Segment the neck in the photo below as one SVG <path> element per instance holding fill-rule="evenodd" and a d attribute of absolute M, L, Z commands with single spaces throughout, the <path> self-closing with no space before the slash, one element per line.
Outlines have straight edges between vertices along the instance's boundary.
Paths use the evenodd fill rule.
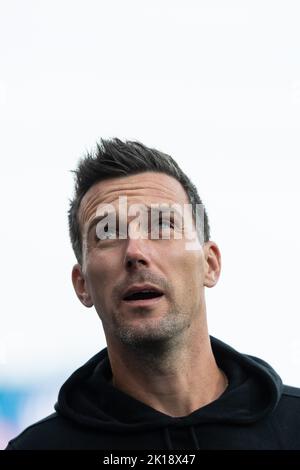
<path fill-rule="evenodd" d="M 182 347 L 178 344 L 173 349 L 167 347 L 158 353 L 157 348 L 145 355 L 145 350 L 140 354 L 123 345 L 118 351 L 108 345 L 109 356 L 113 373 L 113 385 L 117 388 L 136 399 L 163 413 L 174 417 L 185 416 L 217 399 L 226 389 L 228 383 L 225 373 L 218 368 L 211 347 L 210 340 L 207 330 L 203 334 L 190 336 L 181 342 Z"/>

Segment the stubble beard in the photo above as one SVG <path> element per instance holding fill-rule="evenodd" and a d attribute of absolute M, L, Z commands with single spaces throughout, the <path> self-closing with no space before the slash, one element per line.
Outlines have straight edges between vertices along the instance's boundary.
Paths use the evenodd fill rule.
<path fill-rule="evenodd" d="M 143 361 L 154 363 L 158 360 L 160 361 L 165 357 L 170 355 L 174 350 L 179 348 L 184 339 L 185 333 L 189 328 L 191 324 L 191 314 L 181 308 L 177 305 L 173 305 L 163 314 L 161 318 L 148 320 L 146 311 L 144 312 L 145 318 L 144 326 L 140 324 L 144 322 L 141 315 L 139 326 L 126 324 L 117 316 L 113 316 L 114 330 L 114 335 L 123 345 L 127 349 L 132 351 L 136 356 L 140 356 Z"/>

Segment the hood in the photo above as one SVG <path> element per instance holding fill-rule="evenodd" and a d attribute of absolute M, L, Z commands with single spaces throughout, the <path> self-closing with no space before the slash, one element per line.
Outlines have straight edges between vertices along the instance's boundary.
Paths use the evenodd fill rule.
<path fill-rule="evenodd" d="M 59 414 L 78 424 L 92 428 L 120 431 L 134 431 L 159 428 L 165 428 L 180 421 L 181 425 L 191 426 L 202 423 L 250 423 L 260 420 L 275 409 L 281 396 L 282 390 L 282 381 L 272 367 L 262 360 L 253 356 L 240 353 L 216 338 L 210 336 L 212 348 L 217 364 L 226 374 L 229 380 L 229 384 L 225 391 L 218 399 L 182 418 L 171 417 L 152 408 L 115 388 L 111 383 L 112 373 L 106 348 L 97 354 L 71 375 L 61 388 L 55 408 Z"/>

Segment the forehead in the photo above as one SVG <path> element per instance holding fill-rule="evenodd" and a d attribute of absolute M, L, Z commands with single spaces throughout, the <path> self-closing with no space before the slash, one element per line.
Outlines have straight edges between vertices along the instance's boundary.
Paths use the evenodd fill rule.
<path fill-rule="evenodd" d="M 159 203 L 163 202 L 172 203 L 180 203 L 185 204 L 189 202 L 188 197 L 180 182 L 171 176 L 162 173 L 154 172 L 144 172 L 139 174 L 122 177 L 108 179 L 94 184 L 87 192 L 82 199 L 79 210 L 79 218 L 81 225 L 95 216 L 99 204 L 115 204 L 120 196 L 127 196 L 129 203 L 140 203 L 145 202 Z"/>

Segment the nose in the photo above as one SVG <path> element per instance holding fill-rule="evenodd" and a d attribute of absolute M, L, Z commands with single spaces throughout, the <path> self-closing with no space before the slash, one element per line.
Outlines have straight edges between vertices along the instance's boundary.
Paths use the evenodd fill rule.
<path fill-rule="evenodd" d="M 127 243 L 126 251 L 124 259 L 125 269 L 131 271 L 137 269 L 148 267 L 150 266 L 150 259 L 149 255 L 147 251 L 147 240 L 140 239 L 136 239 L 128 238 Z"/>

